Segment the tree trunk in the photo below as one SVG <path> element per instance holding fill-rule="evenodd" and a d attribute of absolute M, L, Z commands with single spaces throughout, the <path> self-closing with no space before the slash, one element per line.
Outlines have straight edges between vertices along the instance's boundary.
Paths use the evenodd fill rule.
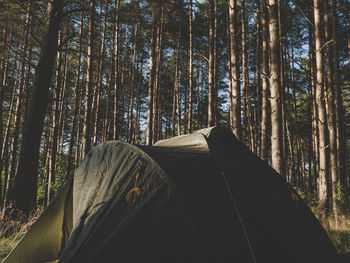
<path fill-rule="evenodd" d="M 20 153 L 18 170 L 11 196 L 15 206 L 25 214 L 28 215 L 36 205 L 37 172 L 40 144 L 40 140 L 43 128 L 45 113 L 48 103 L 49 84 L 50 84 L 57 52 L 57 46 L 58 34 L 60 26 L 60 21 L 62 16 L 63 0 L 53 0 L 51 3 L 50 13 L 47 31 L 40 54 L 40 58 L 37 67 L 35 77 L 35 83 L 31 94 L 31 98 L 29 102 L 27 117 L 24 126 L 22 138 L 22 144 Z"/>
<path fill-rule="evenodd" d="M 242 125 L 242 142 L 245 142 L 247 138 L 248 121 L 247 118 L 247 104 L 248 98 L 247 100 L 248 93 L 247 91 L 248 87 L 247 83 L 248 73 L 248 60 L 246 42 L 247 42 L 246 38 L 247 38 L 246 28 L 245 15 L 245 0 L 241 0 L 241 9 L 242 7 L 241 13 L 242 45 L 242 118 L 243 116 Z"/>
<path fill-rule="evenodd" d="M 256 2 L 257 8 L 256 6 L 257 14 L 256 35 L 256 93 L 257 99 L 256 104 L 254 109 L 255 123 L 256 123 L 255 130 L 255 137 L 256 147 L 255 152 L 259 157 L 260 155 L 260 146 L 261 142 L 260 131 L 261 130 L 260 125 L 256 125 L 261 123 L 261 115 L 260 111 L 261 107 L 261 98 L 262 94 L 261 87 L 261 82 L 260 73 L 261 75 L 260 66 L 261 61 L 260 59 L 261 53 L 260 55 L 261 37 L 260 31 L 261 26 L 260 17 L 260 0 L 256 0 Z"/>
<path fill-rule="evenodd" d="M 324 89 L 323 82 L 324 78 L 323 73 L 323 67 L 322 46 L 321 27 L 320 0 L 314 0 L 314 13 L 315 35 L 316 66 L 316 102 L 318 114 L 317 118 L 319 134 L 319 200 L 319 204 L 318 208 L 320 216 L 320 220 L 325 224 L 328 211 L 327 206 L 328 193 L 327 188 L 327 157 L 326 150 L 327 146 L 326 141 L 326 120 L 324 100 Z"/>
<path fill-rule="evenodd" d="M 270 85 L 271 97 L 270 101 L 271 105 L 271 143 L 272 167 L 284 177 L 283 158 L 282 141 L 281 108 L 281 103 L 279 73 L 279 58 L 278 35 L 277 5 L 276 0 L 269 0 L 269 4 L 268 8 L 269 14 L 269 33 L 270 39 L 269 44 L 271 56 L 270 67 Z"/>
<path fill-rule="evenodd" d="M 266 0 L 263 0 L 262 25 L 262 33 L 263 43 L 262 58 L 263 68 L 262 72 L 263 76 L 262 87 L 262 103 L 261 126 L 261 144 L 260 157 L 264 160 L 268 160 L 268 111 L 269 103 L 268 105 L 269 83 L 269 65 L 268 42 L 268 30 L 267 17 L 268 15 L 266 5 Z"/>
<path fill-rule="evenodd" d="M 208 82 L 209 87 L 208 92 L 208 127 L 214 126 L 215 124 L 215 109 L 214 105 L 215 95 L 215 89 L 214 84 L 215 80 L 214 69 L 215 65 L 214 56 L 214 45 L 215 37 L 214 39 L 215 29 L 215 24 L 214 26 L 215 20 L 215 14 L 214 1 L 216 0 L 209 0 L 209 61 Z"/>
<path fill-rule="evenodd" d="M 118 111 L 119 89 L 119 79 L 118 75 L 119 69 L 119 14 L 120 0 L 116 0 L 115 4 L 114 29 L 114 67 L 113 76 L 114 84 L 113 91 L 114 89 L 113 104 L 113 140 L 117 140 L 118 136 Z"/>
<path fill-rule="evenodd" d="M 176 54 L 175 71 L 174 79 L 173 98 L 172 117 L 172 136 L 175 136 L 175 130 L 177 114 L 176 113 L 177 109 L 179 112 L 178 103 L 179 90 L 178 83 L 178 75 L 179 57 L 180 49 L 181 29 L 181 22 L 179 22 L 179 34 L 177 42 L 177 49 Z M 181 127 L 180 129 L 178 124 L 178 135 L 180 135 Z M 177 123 L 180 124 L 180 123 L 181 122 Z"/>
<path fill-rule="evenodd" d="M 153 136 L 153 111 L 154 91 L 155 87 L 154 86 L 154 82 L 156 71 L 156 53 L 157 31 L 157 27 L 159 18 L 160 10 L 160 5 L 159 7 L 156 3 L 154 7 L 153 5 L 152 14 L 152 21 L 151 44 L 151 50 L 149 70 L 149 77 L 148 100 L 148 105 L 147 120 L 146 141 L 146 145 L 151 145 L 154 143 L 152 142 Z"/>
<path fill-rule="evenodd" d="M 90 0 L 89 8 L 90 14 L 88 35 L 87 54 L 87 66 L 85 94 L 84 122 L 83 127 L 83 132 L 82 130 L 83 135 L 82 148 L 82 159 L 90 151 L 91 147 L 91 126 L 92 114 L 91 110 L 92 106 L 94 83 L 94 63 L 95 59 L 94 55 L 94 48 L 95 26 L 95 0 Z"/>
<path fill-rule="evenodd" d="M 327 104 L 326 110 L 328 128 L 329 140 L 329 153 L 330 161 L 329 165 L 331 180 L 332 207 L 335 218 L 336 224 L 338 219 L 337 212 L 337 188 L 338 175 L 337 177 L 338 169 L 336 156 L 337 158 L 336 132 L 335 121 L 336 121 L 334 99 L 334 85 L 333 56 L 333 49 L 331 45 L 327 45 L 326 47 L 327 79 L 328 83 L 325 92 L 326 95 L 325 100 Z M 331 21 L 328 3 L 328 1 L 324 1 L 324 8 L 325 42 L 331 41 L 333 39 L 333 34 L 331 26 Z"/>
<path fill-rule="evenodd" d="M 336 126 L 337 134 L 336 138 L 337 150 L 337 158 L 338 176 L 340 184 L 339 192 L 339 196 L 346 196 L 346 182 L 347 161 L 347 155 L 345 139 L 344 107 L 342 97 L 342 87 L 340 83 L 339 61 L 338 48 L 338 40 L 336 32 L 338 27 L 337 14 L 337 0 L 332 0 L 332 28 L 334 41 L 333 44 L 333 55 L 334 77 L 335 92 L 336 120 Z M 350 27 L 348 18 L 349 14 L 347 13 L 348 38 L 348 42 L 349 60 L 350 62 L 350 40 L 349 31 Z M 348 207 L 349 201 L 346 197 L 340 201 L 344 202 L 344 207 Z M 348 5 L 348 0 L 347 3 L 347 10 L 349 10 Z"/>
<path fill-rule="evenodd" d="M 160 4 L 160 17 L 158 21 L 157 31 L 155 52 L 156 56 L 155 70 L 154 87 L 153 104 L 152 119 L 152 145 L 156 142 L 158 138 L 159 122 L 158 123 L 159 116 L 158 116 L 160 104 L 159 105 L 160 95 L 160 88 L 161 74 L 160 66 L 161 68 L 162 50 L 162 42 L 163 28 L 164 12 L 163 1 L 161 1 Z"/>
<path fill-rule="evenodd" d="M 230 76 L 232 79 L 232 87 L 230 101 L 230 108 L 232 113 L 231 118 L 231 128 L 236 137 L 240 140 L 241 121 L 240 98 L 240 83 L 239 70 L 239 66 L 238 57 L 239 59 L 237 44 L 237 5 L 236 0 L 230 0 L 229 5 L 229 10 L 230 44 L 230 57 L 231 69 Z"/>
<path fill-rule="evenodd" d="M 82 46 L 82 41 L 83 19 L 83 13 L 81 10 L 80 15 L 80 19 L 79 40 L 79 45 L 78 62 L 76 74 L 75 79 L 75 91 L 74 93 L 75 95 L 74 112 L 70 137 L 68 154 L 67 161 L 66 178 L 68 178 L 71 174 L 72 166 L 73 148 L 74 146 L 77 127 L 77 123 L 80 116 L 78 115 L 80 106 L 80 80 L 81 68 Z M 78 142 L 76 145 L 77 149 L 79 147 Z M 82 3 L 81 1 L 81 5 L 82 7 Z"/>
<path fill-rule="evenodd" d="M 278 0 L 278 18 L 279 40 L 279 54 L 280 58 L 279 63 L 280 73 L 279 78 L 280 76 L 280 83 L 281 105 L 281 110 L 282 132 L 281 131 L 282 138 L 282 151 L 285 161 L 287 158 L 287 149 L 285 137 L 286 131 L 286 109 L 285 94 L 284 71 L 284 66 L 283 45 L 283 36 L 282 32 L 281 11 L 281 0 Z M 286 165 L 284 165 L 284 171 L 285 177 L 287 172 L 286 168 Z"/>
<path fill-rule="evenodd" d="M 130 86 L 130 108 L 128 120 L 128 124 L 129 136 L 128 141 L 132 143 L 133 133 L 133 127 L 134 117 L 133 113 L 134 107 L 134 93 L 135 73 L 136 64 L 137 50 L 137 46 L 138 26 L 138 19 L 135 24 L 134 30 L 134 34 L 133 53 L 132 68 Z"/>
<path fill-rule="evenodd" d="M 309 46 L 309 54 L 310 60 L 309 58 L 310 76 L 310 83 L 311 103 L 312 107 L 311 111 L 312 123 L 312 131 L 313 153 L 313 164 L 314 174 L 315 180 L 317 176 L 319 171 L 319 147 L 317 119 L 317 115 L 316 94 L 316 80 L 315 75 L 314 50 L 312 30 L 312 26 L 309 22 L 308 26 Z M 309 16 L 312 21 L 313 21 L 312 17 L 313 17 L 311 8 L 310 7 Z M 317 184 L 315 184 L 315 194 L 317 191 Z"/>
<path fill-rule="evenodd" d="M 189 133 L 192 133 L 192 109 L 193 103 L 192 99 L 193 93 L 193 87 L 192 83 L 193 73 L 193 53 L 192 55 L 193 49 L 193 43 L 192 36 L 193 38 L 192 27 L 192 9 L 193 3 L 192 5 L 192 0 L 190 0 L 189 19 L 189 88 L 188 115 L 188 119 L 187 128 Z"/>

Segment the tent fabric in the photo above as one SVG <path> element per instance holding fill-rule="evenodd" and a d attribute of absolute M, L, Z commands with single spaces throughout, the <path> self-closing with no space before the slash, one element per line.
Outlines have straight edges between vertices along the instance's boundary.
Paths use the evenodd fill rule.
<path fill-rule="evenodd" d="M 239 142 L 229 130 L 215 127 L 198 131 L 189 135 L 180 136 L 158 142 L 155 146 L 134 146 L 123 142 L 113 141 L 101 144 L 90 151 L 76 171 L 72 180 L 66 186 L 10 254 L 4 262 L 49 262 L 55 260 L 59 262 L 199 262 L 329 262 L 336 262 L 336 251 L 324 230 L 298 194 L 288 187 L 281 176 L 266 163 L 258 158 Z M 46 238 L 44 233 L 50 233 Z"/>

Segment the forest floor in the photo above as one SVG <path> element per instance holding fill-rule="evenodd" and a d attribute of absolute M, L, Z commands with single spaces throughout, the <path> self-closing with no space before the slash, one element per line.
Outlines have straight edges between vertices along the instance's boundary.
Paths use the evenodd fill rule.
<path fill-rule="evenodd" d="M 342 253 L 350 254 L 350 218 L 345 216 L 341 216 L 336 224 L 333 219 L 329 219 L 329 226 L 325 228 L 329 236 L 332 241 L 338 252 L 339 253 L 344 254 Z"/>

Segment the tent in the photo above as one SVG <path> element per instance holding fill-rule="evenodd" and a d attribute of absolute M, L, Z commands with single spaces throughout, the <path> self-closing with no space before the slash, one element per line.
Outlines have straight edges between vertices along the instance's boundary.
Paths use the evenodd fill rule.
<path fill-rule="evenodd" d="M 124 142 L 116 141 L 107 142 L 97 146 L 89 152 L 71 179 L 4 261 L 5 263 L 72 262 L 255 262 L 336 262 L 336 251 L 324 230 L 298 194 L 288 186 L 280 175 L 265 162 L 255 156 L 227 129 L 214 127 L 198 131 L 189 135 L 180 136 L 158 142 L 155 146 L 135 146 Z"/>

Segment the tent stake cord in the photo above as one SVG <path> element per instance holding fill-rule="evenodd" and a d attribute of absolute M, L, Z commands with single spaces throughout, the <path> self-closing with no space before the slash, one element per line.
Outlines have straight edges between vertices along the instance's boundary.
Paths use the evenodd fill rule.
<path fill-rule="evenodd" d="M 221 171 L 221 175 L 223 176 L 227 190 L 234 207 L 239 220 L 242 227 L 243 232 L 248 244 L 249 249 L 252 257 L 253 262 L 256 263 L 256 259 L 254 253 L 251 243 L 248 237 L 248 235 L 241 216 L 239 212 L 238 207 L 232 193 L 230 186 L 226 177 L 223 171 Z"/>

